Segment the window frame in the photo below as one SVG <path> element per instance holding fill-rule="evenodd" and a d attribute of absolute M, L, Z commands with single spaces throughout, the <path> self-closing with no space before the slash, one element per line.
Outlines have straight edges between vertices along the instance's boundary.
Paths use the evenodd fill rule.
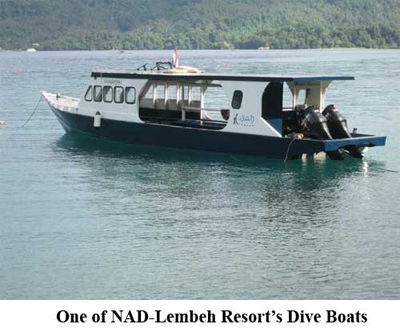
<path fill-rule="evenodd" d="M 88 87 L 84 96 L 84 100 L 88 102 L 92 102 L 93 100 L 93 87 L 92 85 L 88 85 L 90 86 Z M 87 99 L 87 97 L 90 90 L 90 99 Z"/>
<path fill-rule="evenodd" d="M 107 86 L 103 86 L 103 90 L 102 95 L 103 101 L 106 103 L 112 103 L 114 98 L 114 91 L 112 86 L 108 85 Z M 106 88 L 110 88 L 109 92 L 111 92 L 111 100 L 106 100 L 106 94 L 104 92 Z"/>
<path fill-rule="evenodd" d="M 102 102 L 103 100 L 103 87 L 100 85 L 94 85 L 93 90 L 93 101 L 96 102 Z M 96 88 L 100 88 L 101 95 L 99 100 L 98 98 L 97 100 L 97 97 L 95 93 L 96 93 Z"/>
<path fill-rule="evenodd" d="M 243 100 L 243 92 L 240 90 L 235 90 L 233 94 L 232 99 L 231 105 L 233 109 L 237 109 L 236 110 L 241 108 Z M 236 97 L 239 95 L 240 98 Z"/>
<path fill-rule="evenodd" d="M 125 99 L 125 90 L 123 86 L 115 86 L 114 89 L 114 103 L 121 104 L 123 104 Z M 122 88 L 122 95 L 119 96 L 122 97 L 121 101 L 117 101 L 116 98 L 117 97 L 116 90 L 120 88 L 121 90 Z"/>
<path fill-rule="evenodd" d="M 134 87 L 128 86 L 130 87 L 125 87 L 124 93 L 125 103 L 128 104 L 132 105 L 136 103 L 136 88 Z M 135 90 L 134 91 L 134 98 L 133 102 L 128 102 L 127 97 L 127 92 L 131 89 Z"/>

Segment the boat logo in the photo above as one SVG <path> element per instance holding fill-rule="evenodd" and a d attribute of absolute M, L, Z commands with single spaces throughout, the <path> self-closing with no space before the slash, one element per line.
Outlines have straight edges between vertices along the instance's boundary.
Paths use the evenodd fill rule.
<path fill-rule="evenodd" d="M 106 84 L 115 85 L 119 85 L 117 84 L 121 85 L 122 83 L 122 81 L 121 80 L 113 79 L 104 79 L 104 83 Z"/>
<path fill-rule="evenodd" d="M 248 127 L 254 127 L 255 121 L 255 117 L 252 115 L 240 115 L 240 117 L 238 113 L 234 116 L 233 120 L 233 124 L 236 125 Z"/>

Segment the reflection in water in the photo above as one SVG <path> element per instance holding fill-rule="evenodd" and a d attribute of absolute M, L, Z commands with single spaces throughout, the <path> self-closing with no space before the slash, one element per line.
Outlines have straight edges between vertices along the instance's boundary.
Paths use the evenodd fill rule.
<path fill-rule="evenodd" d="M 328 187 L 335 181 L 361 173 L 368 174 L 368 163 L 361 160 L 348 159 L 342 162 L 335 162 L 328 159 L 316 160 L 312 159 L 283 162 L 282 160 L 273 160 L 250 156 L 235 156 L 223 154 L 135 145 L 121 143 L 85 136 L 70 134 L 66 134 L 57 141 L 55 150 L 63 154 L 68 154 L 71 160 L 88 164 L 88 168 L 98 170 L 103 168 L 105 176 L 109 175 L 107 169 L 113 170 L 116 166 L 122 169 L 136 167 L 151 166 L 156 165 L 160 169 L 154 173 L 178 174 L 184 180 L 202 178 L 203 182 L 215 177 L 226 177 L 245 180 L 274 178 L 274 186 L 280 188 L 291 183 L 291 189 L 307 192 Z M 138 175 L 132 174 L 131 177 L 136 178 Z"/>
<path fill-rule="evenodd" d="M 270 222 L 278 218 L 280 224 L 297 222 L 300 217 L 304 223 L 328 222 L 325 215 L 328 210 L 332 217 L 340 218 L 340 197 L 349 180 L 367 175 L 365 162 L 351 159 L 340 162 L 335 162 L 328 159 L 284 162 L 280 160 L 269 160 L 256 157 L 223 155 L 210 153 L 128 145 L 84 136 L 66 135 L 57 141 L 55 150 L 64 156 L 68 155 L 71 161 L 84 168 L 86 179 L 83 183 L 90 189 L 107 192 L 114 190 L 119 195 L 108 202 L 117 202 L 123 197 L 131 198 L 140 193 L 141 203 L 146 196 L 148 202 L 156 203 L 160 201 L 173 203 L 182 208 L 189 207 L 201 209 L 205 207 L 211 209 L 218 208 L 233 216 L 247 216 L 251 214 L 261 222 Z M 169 209 L 158 208 L 165 214 Z"/>
<path fill-rule="evenodd" d="M 348 215 L 352 212 L 359 213 L 363 211 L 363 200 L 370 198 L 370 188 L 363 182 L 369 175 L 366 162 L 351 159 L 341 162 L 326 160 L 289 161 L 271 160 L 255 157 L 223 155 L 201 152 L 129 145 L 77 135 L 66 135 L 57 141 L 53 149 L 57 155 L 75 164 L 85 179 L 71 182 L 79 185 L 95 198 L 94 208 L 101 209 L 114 234 L 120 231 L 122 224 L 126 225 L 125 233 L 131 242 L 145 241 L 153 255 L 160 248 L 163 254 L 174 259 L 187 258 L 194 263 L 189 270 L 201 278 L 193 281 L 192 286 L 201 286 L 205 298 L 261 298 L 282 297 L 299 298 L 303 297 L 297 288 L 308 288 L 309 282 L 318 288 L 315 298 L 341 297 L 331 286 L 339 288 L 343 278 L 355 276 L 351 263 L 346 270 L 338 260 L 353 253 L 351 244 L 352 230 L 357 230 L 357 219 Z M 230 275 L 234 283 L 226 293 L 219 287 L 220 294 L 205 289 L 199 272 L 226 277 L 230 268 L 236 273 Z M 240 284 L 251 274 L 264 283 L 253 287 L 253 293 L 232 294 L 232 287 L 239 286 L 238 290 L 244 290 Z M 189 292 L 180 296 L 174 289 L 174 284 L 168 283 L 174 295 L 164 297 L 193 298 Z M 177 264 L 168 265 L 173 269 L 180 269 L 181 259 Z M 204 260 L 207 270 L 203 270 L 199 258 Z M 187 270 L 182 270 L 180 275 L 187 279 Z M 379 171 L 380 164 L 375 162 L 375 171 Z M 172 251 L 165 248 L 170 244 L 175 247 Z M 137 252 L 127 249 L 127 256 Z M 362 194 L 353 189 L 356 183 Z M 314 297 L 308 290 L 307 298 Z M 225 263 L 226 270 L 219 268 Z M 238 266 L 243 273 L 236 272 Z"/>

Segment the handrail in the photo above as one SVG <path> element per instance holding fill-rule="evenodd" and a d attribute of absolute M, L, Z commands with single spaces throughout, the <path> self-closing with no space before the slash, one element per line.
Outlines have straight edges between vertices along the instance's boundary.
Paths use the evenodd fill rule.
<path fill-rule="evenodd" d="M 220 109 L 204 108 L 198 107 L 186 106 L 182 106 L 181 109 L 190 110 L 190 109 L 194 111 L 200 111 L 198 112 L 205 111 L 210 111 L 219 112 L 222 110 Z"/>
<path fill-rule="evenodd" d="M 205 116 L 210 119 L 212 119 L 207 115 L 206 111 L 213 112 L 221 112 L 221 109 L 206 108 L 187 106 L 181 106 L 182 117 L 182 121 L 185 121 L 186 119 L 186 111 L 190 111 L 200 112 L 200 118 L 201 122 L 203 120 Z"/>

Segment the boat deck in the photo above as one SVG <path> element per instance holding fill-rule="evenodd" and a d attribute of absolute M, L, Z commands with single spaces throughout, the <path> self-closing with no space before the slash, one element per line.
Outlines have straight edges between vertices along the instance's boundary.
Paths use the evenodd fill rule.
<path fill-rule="evenodd" d="M 66 96 L 58 94 L 51 94 L 46 92 L 42 92 L 42 93 L 46 100 L 53 104 L 53 105 L 60 106 L 66 108 L 77 109 L 80 100 L 76 98 Z"/>

